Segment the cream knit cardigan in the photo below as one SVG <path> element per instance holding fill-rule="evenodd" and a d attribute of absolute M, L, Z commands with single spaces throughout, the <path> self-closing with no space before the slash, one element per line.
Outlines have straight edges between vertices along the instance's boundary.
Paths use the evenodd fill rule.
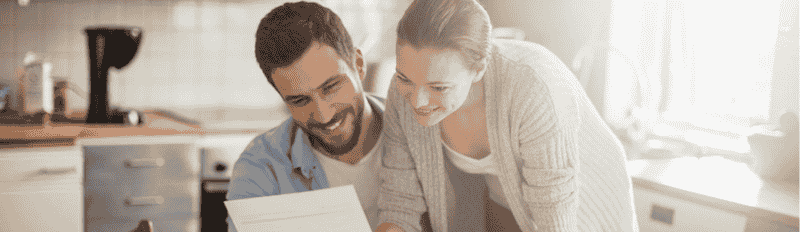
<path fill-rule="evenodd" d="M 620 143 L 601 119 L 575 77 L 559 59 L 544 47 L 530 42 L 497 39 L 493 43 L 492 56 L 484 78 L 488 135 L 491 151 L 498 167 L 500 184 L 512 213 L 523 231 L 638 231 L 632 197 L 632 188 L 625 164 L 625 156 Z M 443 148 L 438 125 L 424 128 L 414 120 L 411 108 L 395 90 L 393 81 L 385 114 L 384 138 L 386 143 L 378 204 L 380 209 L 380 223 L 391 222 L 409 232 L 421 230 L 420 215 L 428 210 L 434 231 L 447 231 L 446 191 L 452 191 L 444 166 Z"/>

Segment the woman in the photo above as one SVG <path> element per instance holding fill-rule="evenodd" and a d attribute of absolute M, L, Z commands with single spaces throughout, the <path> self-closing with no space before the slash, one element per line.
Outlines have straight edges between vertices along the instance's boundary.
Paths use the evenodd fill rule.
<path fill-rule="evenodd" d="M 383 181 L 379 198 L 380 224 L 378 231 L 421 231 L 420 216 L 428 211 L 433 231 L 637 231 L 631 196 L 631 184 L 625 168 L 624 154 L 619 143 L 599 117 L 572 74 L 560 60 L 545 48 L 529 42 L 490 39 L 491 23 L 485 10 L 475 0 L 424 0 L 412 2 L 398 25 L 397 60 L 397 73 L 390 88 L 385 116 L 385 145 Z"/>

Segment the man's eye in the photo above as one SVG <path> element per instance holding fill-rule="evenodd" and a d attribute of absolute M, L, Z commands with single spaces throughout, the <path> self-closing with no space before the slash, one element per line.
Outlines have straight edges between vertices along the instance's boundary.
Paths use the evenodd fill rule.
<path fill-rule="evenodd" d="M 323 88 L 323 91 L 329 91 L 333 89 L 339 85 L 339 82 L 334 82 L 336 83 L 333 83 Z"/>
<path fill-rule="evenodd" d="M 306 104 L 307 103 L 307 99 L 303 98 L 305 99 L 299 99 L 291 101 L 291 103 L 292 105 L 301 106 Z"/>

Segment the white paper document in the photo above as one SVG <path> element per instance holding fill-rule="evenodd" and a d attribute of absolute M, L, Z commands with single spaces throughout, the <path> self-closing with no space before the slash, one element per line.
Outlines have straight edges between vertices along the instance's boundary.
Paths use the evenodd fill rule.
<path fill-rule="evenodd" d="M 325 231 L 370 232 L 371 228 L 359 201 L 356 191 L 352 185 L 337 187 L 298 193 L 224 201 L 224 203 L 233 222 L 239 232 L 288 231 Z"/>

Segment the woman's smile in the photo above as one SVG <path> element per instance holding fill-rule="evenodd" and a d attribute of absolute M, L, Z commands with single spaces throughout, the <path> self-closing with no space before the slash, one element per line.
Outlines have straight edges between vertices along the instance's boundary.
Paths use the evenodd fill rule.
<path fill-rule="evenodd" d="M 414 110 L 417 115 L 425 117 L 432 115 L 431 114 L 438 109 L 440 108 L 438 107 L 434 108 L 430 109 L 432 108 L 424 109 L 426 108 L 420 109 L 419 108 Z"/>

